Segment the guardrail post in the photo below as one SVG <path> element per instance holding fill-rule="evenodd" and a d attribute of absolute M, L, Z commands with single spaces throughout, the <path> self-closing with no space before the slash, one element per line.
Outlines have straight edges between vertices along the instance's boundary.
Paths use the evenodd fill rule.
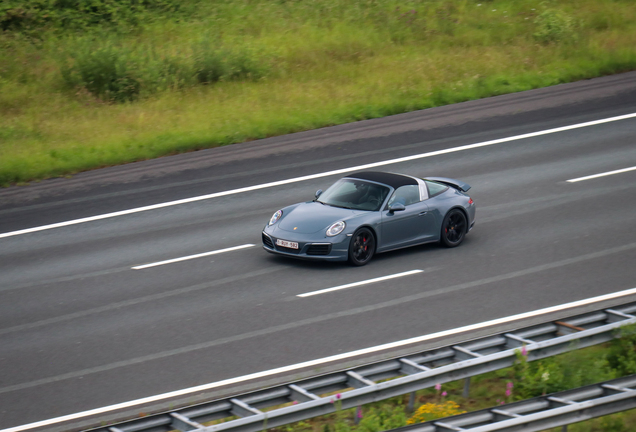
<path fill-rule="evenodd" d="M 470 385 L 470 377 L 466 377 L 464 381 L 464 385 L 462 395 L 464 398 L 468 398 L 469 397 Z"/>
<path fill-rule="evenodd" d="M 416 395 L 416 392 L 411 392 L 409 397 L 409 401 L 407 406 L 407 410 L 410 414 L 411 413 L 414 411 L 414 407 Z"/>

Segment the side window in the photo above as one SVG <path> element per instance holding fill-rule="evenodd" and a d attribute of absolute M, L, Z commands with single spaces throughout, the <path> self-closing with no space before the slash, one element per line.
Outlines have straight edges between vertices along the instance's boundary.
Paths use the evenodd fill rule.
<path fill-rule="evenodd" d="M 425 180 L 429 193 L 429 197 L 433 197 L 440 194 L 448 189 L 448 186 L 436 182 Z"/>
<path fill-rule="evenodd" d="M 394 192 L 388 203 L 390 205 L 394 203 L 401 203 L 406 206 L 419 202 L 420 200 L 419 185 L 406 185 L 398 188 Z"/>

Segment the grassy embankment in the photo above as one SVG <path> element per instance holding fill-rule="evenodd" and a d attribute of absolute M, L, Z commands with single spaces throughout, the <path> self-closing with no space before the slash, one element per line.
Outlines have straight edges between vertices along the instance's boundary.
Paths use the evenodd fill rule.
<path fill-rule="evenodd" d="M 636 69 L 636 2 L 629 0 L 429 0 L 336 0 L 294 1 L 244 0 L 200 2 L 146 1 L 134 12 L 93 11 L 90 20 L 63 11 L 21 10 L 20 4 L 53 4 L 45 1 L 7 0 L 0 12 L 0 128 L 0 182 L 2 186 L 155 157 L 431 107 Z M 134 3 L 130 0 L 83 0 L 80 4 L 112 5 Z"/>
<path fill-rule="evenodd" d="M 414 413 L 408 411 L 409 394 L 366 405 L 358 409 L 338 410 L 338 395 L 332 395 L 337 413 L 273 429 L 270 432 L 378 432 L 466 412 L 494 407 L 503 404 L 584 386 L 636 373 L 636 352 L 633 347 L 636 340 L 636 330 L 633 326 L 623 330 L 624 337 L 606 344 L 573 351 L 562 355 L 528 363 L 523 351 L 519 349 L 515 366 L 471 378 L 469 397 L 462 397 L 464 379 L 417 392 Z M 574 424 L 568 426 L 568 432 L 626 432 L 636 430 L 636 410 L 630 410 Z M 560 426 L 549 432 L 561 432 Z"/>

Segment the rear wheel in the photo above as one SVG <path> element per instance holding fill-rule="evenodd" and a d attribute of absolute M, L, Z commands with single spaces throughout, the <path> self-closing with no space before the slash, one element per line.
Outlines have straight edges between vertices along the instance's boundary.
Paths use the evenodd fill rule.
<path fill-rule="evenodd" d="M 462 211 L 458 209 L 454 209 L 447 213 L 442 224 L 440 242 L 447 247 L 455 247 L 460 245 L 464 239 L 467 231 L 467 221 L 466 217 Z"/>
<path fill-rule="evenodd" d="M 372 232 L 367 228 L 360 228 L 353 235 L 350 243 L 348 257 L 349 255 L 349 261 L 352 265 L 359 266 L 363 266 L 369 262 L 374 254 L 375 250 L 375 238 Z"/>

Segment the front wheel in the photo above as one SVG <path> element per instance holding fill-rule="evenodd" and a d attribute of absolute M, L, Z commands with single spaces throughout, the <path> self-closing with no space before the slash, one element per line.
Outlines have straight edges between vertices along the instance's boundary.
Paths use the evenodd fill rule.
<path fill-rule="evenodd" d="M 443 245 L 447 247 L 455 247 L 460 245 L 464 239 L 467 231 L 467 221 L 466 217 L 462 211 L 458 209 L 454 209 L 447 213 L 442 223 L 440 240 Z"/>
<path fill-rule="evenodd" d="M 367 228 L 361 228 L 356 231 L 352 237 L 349 248 L 348 258 L 350 263 L 355 266 L 363 266 L 369 262 L 374 254 L 375 250 L 375 238 L 372 232 Z"/>

